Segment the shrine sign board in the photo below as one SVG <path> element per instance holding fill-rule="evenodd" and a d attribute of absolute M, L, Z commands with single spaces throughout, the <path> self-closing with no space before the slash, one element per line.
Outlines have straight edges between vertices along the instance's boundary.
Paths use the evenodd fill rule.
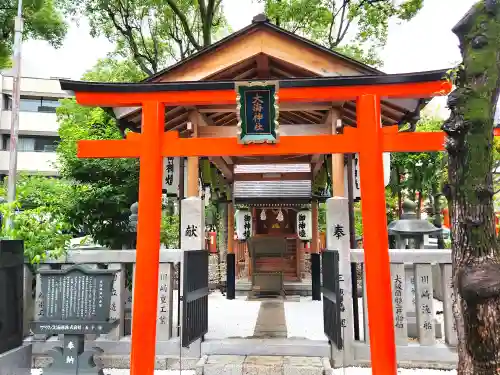
<path fill-rule="evenodd" d="M 278 118 L 279 114 L 278 99 L 278 82 L 268 82 L 258 82 L 238 83 L 235 85 L 237 96 L 236 101 L 237 107 L 236 111 L 238 119 L 237 133 L 238 141 L 243 144 L 258 143 L 277 143 L 279 140 L 279 127 Z"/>
<path fill-rule="evenodd" d="M 83 266 L 75 265 L 63 270 L 40 270 L 41 279 L 42 307 L 41 314 L 38 321 L 32 323 L 32 329 L 35 333 L 46 334 L 100 334 L 113 328 L 115 322 L 109 322 L 110 305 L 112 290 L 112 285 L 116 271 L 111 270 L 89 269 Z"/>
<path fill-rule="evenodd" d="M 31 323 L 32 331 L 36 334 L 63 334 L 62 347 L 57 346 L 48 352 L 53 361 L 48 367 L 44 368 L 43 373 L 49 375 L 104 375 L 102 367 L 94 362 L 94 355 L 103 353 L 101 349 L 85 350 L 84 340 L 85 334 L 105 334 L 115 327 L 118 321 L 109 321 L 110 306 L 115 270 L 93 269 L 79 265 L 74 265 L 65 269 L 59 270 L 40 270 L 41 288 L 41 310 L 39 316 L 39 320 Z"/>

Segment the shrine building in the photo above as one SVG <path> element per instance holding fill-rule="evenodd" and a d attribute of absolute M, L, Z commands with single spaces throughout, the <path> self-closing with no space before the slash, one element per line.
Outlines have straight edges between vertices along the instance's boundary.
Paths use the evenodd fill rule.
<path fill-rule="evenodd" d="M 311 253 L 318 253 L 325 246 L 321 228 L 318 228 L 318 204 L 331 196 L 348 196 L 352 209 L 352 202 L 360 197 L 359 174 L 356 154 L 344 155 L 311 154 L 294 156 L 280 156 L 185 158 L 165 158 L 164 192 L 171 196 L 191 197 L 211 194 L 212 200 L 228 204 L 224 211 L 229 228 L 235 227 L 234 236 L 230 228 L 227 243 L 228 254 L 234 254 L 236 290 L 240 292 L 302 294 L 311 293 L 309 257 Z M 252 24 L 178 63 L 147 78 L 144 83 L 203 81 L 248 81 L 257 80 L 262 84 L 283 79 L 348 76 L 381 76 L 383 72 L 272 25 L 263 15 L 257 15 Z M 179 131 L 181 137 L 215 138 L 226 137 L 238 137 L 240 142 L 273 142 L 280 136 L 336 134 L 356 125 L 356 101 L 276 104 L 278 123 L 271 133 L 252 135 L 242 129 L 240 107 L 233 105 L 207 105 L 192 107 L 165 107 L 165 131 Z M 388 131 L 397 131 L 399 125 L 415 122 L 420 111 L 431 98 L 403 99 L 381 98 L 381 118 Z M 122 130 L 141 131 L 142 108 L 118 107 L 114 110 Z M 389 177 L 390 154 L 385 154 L 384 162 L 386 185 Z M 183 168 L 187 177 L 182 181 L 177 177 Z M 283 238 L 287 246 L 279 246 Z M 352 248 L 356 247 L 352 234 Z"/>

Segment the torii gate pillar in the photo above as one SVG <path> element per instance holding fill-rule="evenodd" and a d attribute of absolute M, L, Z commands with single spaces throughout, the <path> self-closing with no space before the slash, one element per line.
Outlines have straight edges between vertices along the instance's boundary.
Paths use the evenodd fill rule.
<path fill-rule="evenodd" d="M 387 223 L 385 219 L 386 214 L 385 190 L 383 164 L 383 136 L 381 120 L 380 98 L 375 95 L 363 95 L 357 98 L 357 122 L 359 130 L 363 135 L 362 141 L 363 145 L 359 154 L 361 198 L 363 203 L 363 224 L 368 230 L 364 230 L 363 237 L 366 280 L 378 280 L 378 283 L 370 282 L 365 284 L 367 298 L 369 306 L 368 315 L 370 334 L 370 350 L 372 361 L 377 358 L 385 358 L 381 361 L 375 360 L 377 367 L 373 369 L 373 374 L 391 374 L 397 373 L 394 322 L 392 311 L 392 303 L 386 303 L 392 301 L 391 288 L 380 288 L 380 285 L 391 285 L 390 264 Z M 377 297 L 384 303 L 377 303 Z"/>
<path fill-rule="evenodd" d="M 142 319 L 132 319 L 132 332 L 140 332 L 141 340 L 132 340 L 131 363 L 131 374 L 152 374 L 154 369 L 154 361 L 140 359 L 143 353 L 155 353 L 156 335 L 157 303 L 159 268 L 150 266 L 159 264 L 159 252 L 161 217 L 162 186 L 163 170 L 163 157 L 162 153 L 165 112 L 164 104 L 156 101 L 142 103 L 142 132 L 139 143 L 140 153 L 139 198 L 136 255 L 136 266 L 135 270 L 141 277 L 135 278 L 134 293 L 134 315 Z M 141 350 L 134 349 L 134 345 L 141 346 Z M 145 363 L 151 368 L 144 368 Z M 144 293 L 147 289 L 150 292 Z"/>

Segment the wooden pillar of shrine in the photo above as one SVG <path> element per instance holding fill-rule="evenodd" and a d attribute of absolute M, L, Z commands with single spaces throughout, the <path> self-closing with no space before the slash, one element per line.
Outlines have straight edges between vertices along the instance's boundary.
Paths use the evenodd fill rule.
<path fill-rule="evenodd" d="M 344 197 L 345 192 L 344 179 L 344 154 L 332 154 L 331 174 L 332 178 L 332 196 L 337 196 Z M 331 108 L 328 113 L 326 123 L 331 126 L 332 134 L 337 134 L 339 129 L 337 128 L 337 124 L 341 117 L 341 113 L 340 109 L 336 108 Z"/>
<path fill-rule="evenodd" d="M 200 192 L 199 191 L 199 157 L 194 157 L 192 156 L 187 158 L 187 197 L 198 197 Z M 193 137 L 198 137 L 199 116 L 197 116 L 197 112 L 191 111 L 188 117 L 189 120 L 188 125 L 188 129 L 192 130 L 191 135 Z"/>
<path fill-rule="evenodd" d="M 312 235 L 310 256 L 311 276 L 312 299 L 319 301 L 321 300 L 321 263 L 319 249 L 318 213 L 318 201 L 314 200 L 312 203 L 312 219 L 311 217 L 312 225 Z"/>
<path fill-rule="evenodd" d="M 227 225 L 228 236 L 227 239 L 226 275 L 227 299 L 235 299 L 235 289 L 236 267 L 236 257 L 234 251 L 234 207 L 233 203 L 229 203 L 227 207 L 228 218 Z"/>
<path fill-rule="evenodd" d="M 332 192 L 334 196 L 344 197 L 345 193 L 344 178 L 344 154 L 332 154 Z M 332 124 L 332 133 L 334 134 L 338 133 L 337 123 L 341 118 L 341 114 L 339 109 L 333 109 Z"/>
<path fill-rule="evenodd" d="M 345 192 L 344 179 L 344 154 L 332 154 L 332 184 L 333 196 L 344 197 Z"/>
<path fill-rule="evenodd" d="M 232 203 L 228 203 L 227 209 L 228 221 L 228 229 L 227 248 L 227 252 L 233 254 L 234 254 L 234 214 L 235 214 L 234 210 L 234 206 Z"/>
<path fill-rule="evenodd" d="M 317 200 L 312 201 L 312 211 L 311 209 L 312 217 L 312 231 L 311 248 L 310 252 L 313 253 L 319 253 L 319 237 L 318 218 L 319 204 Z"/>
<path fill-rule="evenodd" d="M 187 185 L 188 183 L 187 190 L 187 197 L 199 197 L 199 184 L 198 180 L 199 176 L 199 157 L 188 157 L 187 164 Z"/>

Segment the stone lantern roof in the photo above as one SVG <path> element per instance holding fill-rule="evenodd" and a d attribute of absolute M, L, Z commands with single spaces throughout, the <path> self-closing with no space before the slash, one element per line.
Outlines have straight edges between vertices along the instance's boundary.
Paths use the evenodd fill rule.
<path fill-rule="evenodd" d="M 400 220 L 395 220 L 388 225 L 388 231 L 389 235 L 394 235 L 402 237 L 411 237 L 427 235 L 439 233 L 442 229 L 436 227 L 428 221 L 424 219 L 418 219 L 416 212 L 416 205 L 413 201 L 406 200 L 403 204 L 403 213 Z"/>

